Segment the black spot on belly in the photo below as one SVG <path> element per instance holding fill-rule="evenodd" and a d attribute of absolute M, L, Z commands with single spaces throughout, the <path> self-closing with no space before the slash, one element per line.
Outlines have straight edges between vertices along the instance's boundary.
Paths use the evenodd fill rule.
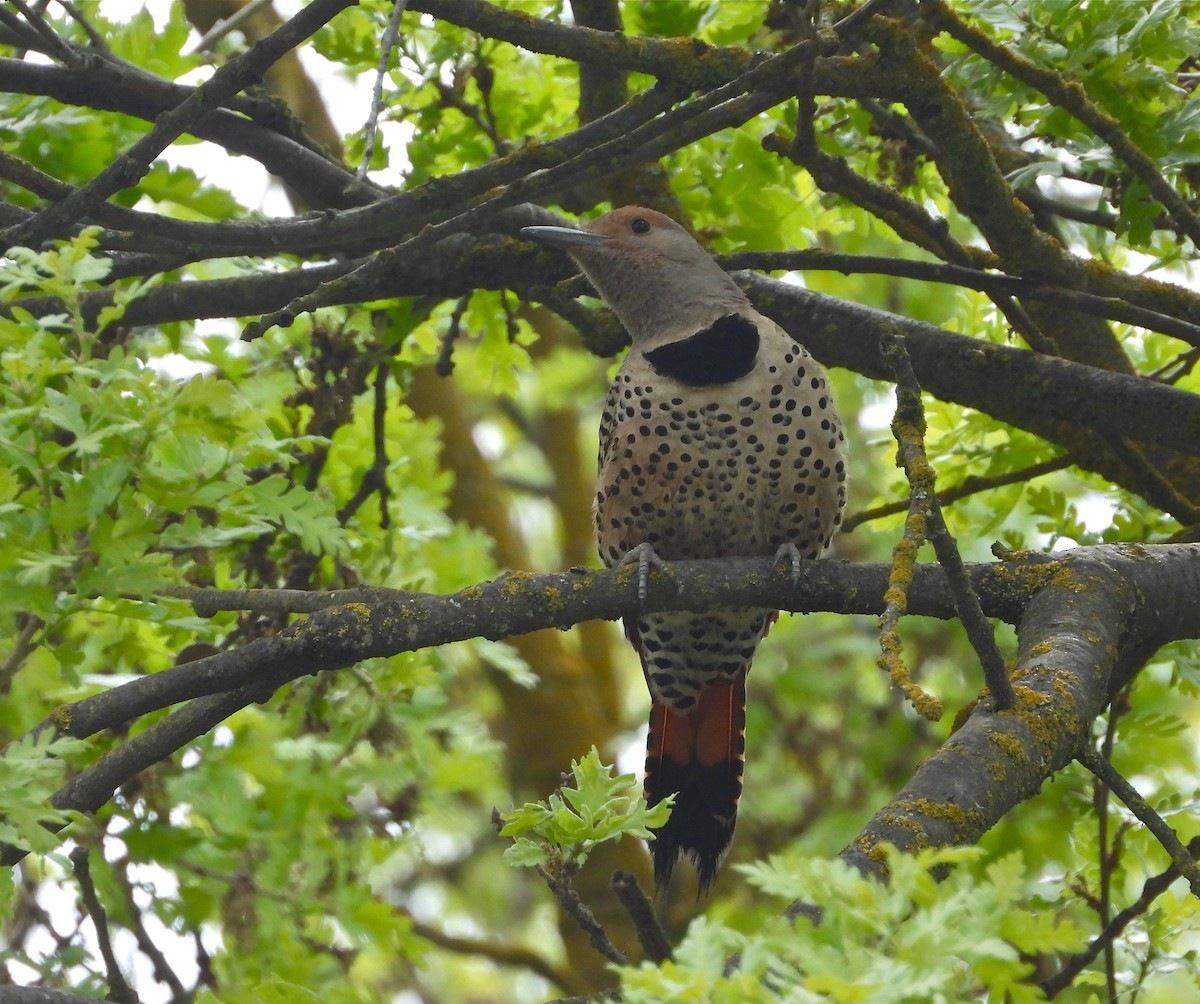
<path fill-rule="evenodd" d="M 645 357 L 656 372 L 690 386 L 711 386 L 732 382 L 747 374 L 755 366 L 760 340 L 758 330 L 750 320 L 737 314 L 730 314 L 717 319 L 713 324 L 689 337 L 646 352 Z"/>

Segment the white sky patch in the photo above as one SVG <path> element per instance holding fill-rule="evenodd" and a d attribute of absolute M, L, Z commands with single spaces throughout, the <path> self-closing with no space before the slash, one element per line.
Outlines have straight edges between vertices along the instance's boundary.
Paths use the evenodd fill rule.
<path fill-rule="evenodd" d="M 1075 502 L 1077 511 L 1089 532 L 1098 532 L 1103 530 L 1111 524 L 1116 510 L 1115 504 L 1106 496 L 1098 492 L 1089 492 Z"/>
<path fill-rule="evenodd" d="M 215 372 L 215 367 L 208 364 L 198 362 L 180 353 L 170 353 L 163 356 L 153 357 L 148 360 L 148 365 L 157 372 L 171 379 L 184 380 L 199 375 L 207 375 Z"/>
<path fill-rule="evenodd" d="M 641 727 L 628 742 L 623 742 L 617 749 L 615 766 L 620 774 L 633 774 L 640 777 L 645 766 L 647 741 L 649 728 L 648 723 Z"/>
<path fill-rule="evenodd" d="M 505 452 L 505 440 L 503 431 L 496 424 L 480 422 L 473 425 L 472 436 L 476 446 L 487 460 L 498 460 Z"/>
<path fill-rule="evenodd" d="M 249 157 L 229 154 L 215 143 L 188 143 L 171 145 L 162 155 L 162 159 L 174 166 L 191 168 L 201 179 L 218 178 L 242 206 L 270 217 L 292 217 L 294 212 L 283 188 L 258 162 Z M 343 136 L 361 129 L 369 119 L 375 76 L 374 71 L 350 76 L 306 45 L 296 50 L 302 64 L 317 87 L 336 128 Z M 408 164 L 405 149 L 415 130 L 411 125 L 386 121 L 380 117 L 380 141 L 390 149 L 392 165 L 383 171 L 371 173 L 371 179 L 381 184 L 398 185 Z M 165 28 L 173 0 L 101 0 L 100 8 L 105 17 L 113 21 L 127 22 L 143 9 L 149 12 L 157 28 Z M 285 21 L 297 13 L 304 4 L 298 0 L 275 0 L 273 7 Z M 211 76 L 214 68 L 206 66 L 180 77 L 179 84 L 196 84 Z M 199 34 L 192 30 L 185 45 L 185 51 L 199 42 Z M 384 99 L 396 86 L 389 77 L 384 80 Z"/>
<path fill-rule="evenodd" d="M 882 395 L 876 400 L 866 404 L 859 412 L 857 418 L 859 427 L 868 432 L 885 430 L 889 429 L 895 413 L 896 401 L 894 387 L 889 386 L 886 395 Z"/>

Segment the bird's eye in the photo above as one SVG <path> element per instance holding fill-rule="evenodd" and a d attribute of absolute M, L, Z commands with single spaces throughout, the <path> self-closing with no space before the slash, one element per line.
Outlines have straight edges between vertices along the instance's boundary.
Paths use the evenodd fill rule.
<path fill-rule="evenodd" d="M 633 233 L 637 235 L 645 235 L 650 231 L 651 227 L 650 223 L 645 218 L 639 217 L 635 217 L 631 222 L 630 226 Z"/>

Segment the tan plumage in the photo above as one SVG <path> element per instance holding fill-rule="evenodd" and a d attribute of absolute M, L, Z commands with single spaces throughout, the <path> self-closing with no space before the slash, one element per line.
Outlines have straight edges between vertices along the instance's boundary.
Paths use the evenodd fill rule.
<path fill-rule="evenodd" d="M 561 246 L 573 256 L 630 333 L 632 345 L 610 389 L 601 424 L 595 523 L 600 558 L 610 567 L 643 542 L 666 560 L 772 555 L 791 544 L 803 558 L 818 558 L 837 528 L 845 500 L 844 437 L 822 369 L 798 341 L 752 307 L 740 289 L 684 229 L 657 211 L 627 206 L 596 219 L 583 231 L 533 226 L 523 233 Z M 657 883 L 665 885 L 681 852 L 695 861 L 702 887 L 711 883 L 732 837 L 742 778 L 745 676 L 758 644 L 777 612 L 754 608 L 722 608 L 705 614 L 661 613 L 626 619 L 626 632 L 640 656 L 652 700 L 646 781 L 648 802 L 678 793 L 670 821 L 657 832 L 653 847 Z"/>

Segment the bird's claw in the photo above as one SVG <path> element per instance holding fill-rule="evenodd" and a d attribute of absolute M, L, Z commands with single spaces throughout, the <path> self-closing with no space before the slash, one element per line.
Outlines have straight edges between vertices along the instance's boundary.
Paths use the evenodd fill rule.
<path fill-rule="evenodd" d="M 779 547 L 773 559 L 773 568 L 777 569 L 786 562 L 789 568 L 789 591 L 788 596 L 789 602 L 794 601 L 796 592 L 800 581 L 803 557 L 794 543 L 786 542 Z"/>
<path fill-rule="evenodd" d="M 652 569 L 662 573 L 678 592 L 679 586 L 678 578 L 657 554 L 649 543 L 642 543 L 628 551 L 620 560 L 617 566 L 618 570 L 629 564 L 636 563 L 637 591 L 639 609 L 644 607 L 648 592 L 650 574 Z"/>

